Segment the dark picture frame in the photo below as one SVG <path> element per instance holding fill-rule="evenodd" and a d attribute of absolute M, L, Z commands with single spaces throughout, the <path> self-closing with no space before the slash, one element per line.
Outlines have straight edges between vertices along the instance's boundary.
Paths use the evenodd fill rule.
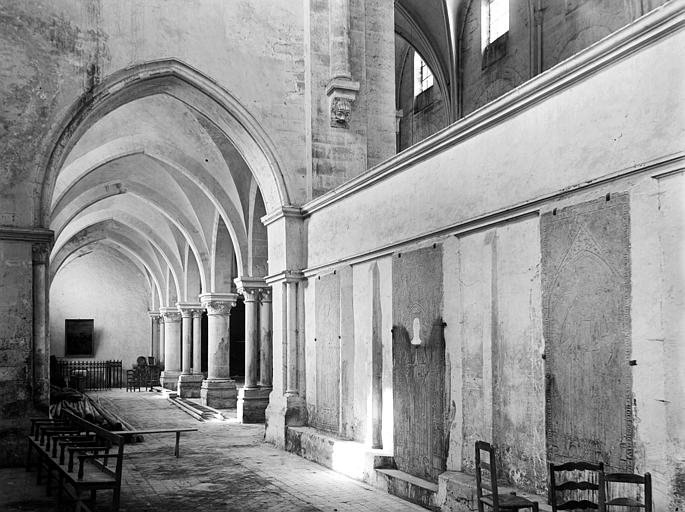
<path fill-rule="evenodd" d="M 94 357 L 94 345 L 93 341 L 94 323 L 94 319 L 65 319 L 65 357 Z"/>

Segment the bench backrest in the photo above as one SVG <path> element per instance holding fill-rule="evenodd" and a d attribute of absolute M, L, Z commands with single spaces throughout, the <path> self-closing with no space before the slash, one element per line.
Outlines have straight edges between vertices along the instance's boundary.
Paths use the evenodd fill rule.
<path fill-rule="evenodd" d="M 123 436 L 109 431 L 82 418 L 69 411 L 63 410 L 61 415 L 64 420 L 85 433 L 91 433 L 95 435 L 97 439 L 110 448 L 109 457 L 102 462 L 96 459 L 89 461 L 104 471 L 111 474 L 116 478 L 117 482 L 121 481 L 122 470 L 123 466 L 123 457 L 125 441 Z M 109 459 L 115 459 L 117 464 L 113 467 L 108 465 Z"/>

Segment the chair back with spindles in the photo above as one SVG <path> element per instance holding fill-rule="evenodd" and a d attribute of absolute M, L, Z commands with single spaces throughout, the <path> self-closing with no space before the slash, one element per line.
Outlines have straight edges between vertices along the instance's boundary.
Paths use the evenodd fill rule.
<path fill-rule="evenodd" d="M 599 510 L 599 476 L 604 468 L 603 463 L 594 463 L 578 461 L 558 465 L 549 463 L 549 476 L 550 480 L 549 493 L 549 500 L 553 512 L 564 510 Z"/>
<path fill-rule="evenodd" d="M 493 511 L 499 512 L 497 480 L 497 472 L 495 458 L 495 451 L 492 445 L 484 441 L 476 441 L 475 459 L 475 463 L 478 505 L 479 512 L 484 511 L 482 500 L 483 497 L 490 497 L 493 503 Z M 487 463 L 482 458 L 483 451 L 489 454 Z M 483 490 L 489 491 L 484 495 Z"/>
<path fill-rule="evenodd" d="M 652 496 L 651 473 L 646 473 L 643 475 L 627 473 L 604 473 L 600 473 L 599 488 L 600 499 L 599 502 L 599 508 L 600 512 L 609 512 L 616 507 L 631 507 L 632 510 L 639 509 L 644 509 L 645 512 L 653 512 L 652 503 Z M 629 496 L 624 495 L 627 487 L 634 486 L 635 491 Z M 640 493 L 640 487 L 642 487 L 642 493 Z"/>

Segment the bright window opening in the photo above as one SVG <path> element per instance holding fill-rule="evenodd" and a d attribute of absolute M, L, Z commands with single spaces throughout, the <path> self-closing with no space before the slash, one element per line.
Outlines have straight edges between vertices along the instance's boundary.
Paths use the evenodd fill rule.
<path fill-rule="evenodd" d="M 496 40 L 501 36 L 508 32 L 509 28 L 509 0 L 484 0 L 482 11 L 482 48 L 483 50 L 490 44 Z"/>
<path fill-rule="evenodd" d="M 432 72 L 426 63 L 417 52 L 414 52 L 414 96 L 416 97 L 422 92 L 433 86 L 433 76 Z"/>

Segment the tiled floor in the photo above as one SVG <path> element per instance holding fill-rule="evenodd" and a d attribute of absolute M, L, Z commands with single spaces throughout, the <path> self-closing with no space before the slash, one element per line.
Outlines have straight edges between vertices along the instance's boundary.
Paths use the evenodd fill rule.
<path fill-rule="evenodd" d="M 425 510 L 299 457 L 282 451 L 262 442 L 263 425 L 240 425 L 235 419 L 235 411 L 224 421 L 199 422 L 177 408 L 159 393 L 143 392 L 128 393 L 118 390 L 99 394 L 100 399 L 114 409 L 137 428 L 168 427 L 197 427 L 200 431 L 181 435 L 180 459 L 173 456 L 174 434 L 148 434 L 143 442 L 126 446 L 121 510 L 129 512 L 163 511 L 168 512 L 203 511 L 308 512 L 379 511 L 397 512 Z M 45 488 L 36 486 L 34 474 L 14 469 L 1 469 L 0 474 L 0 511 L 53 511 L 55 499 L 45 496 Z M 98 510 L 108 510 L 109 493 L 104 492 L 98 500 Z"/>

